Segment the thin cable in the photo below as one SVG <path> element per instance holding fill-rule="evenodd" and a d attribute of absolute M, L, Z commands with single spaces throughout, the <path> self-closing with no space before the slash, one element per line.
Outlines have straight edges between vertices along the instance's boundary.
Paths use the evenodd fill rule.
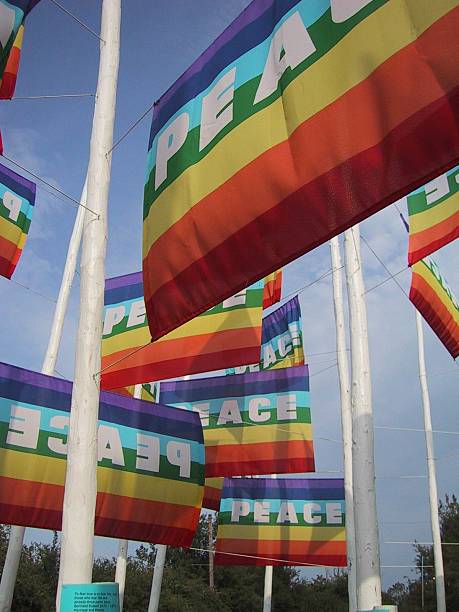
<path fill-rule="evenodd" d="M 52 298 L 41 293 L 35 290 L 30 287 L 19 282 L 11 278 L 9 281 L 45 299 L 53 303 L 56 303 L 57 301 L 56 299 Z"/>
<path fill-rule="evenodd" d="M 106 156 L 110 155 L 110 154 L 139 124 L 148 114 L 154 107 L 155 103 L 152 103 L 150 107 L 137 119 L 119 139 L 115 142 L 111 148 L 106 154 Z"/>
<path fill-rule="evenodd" d="M 405 290 L 396 279 L 396 275 L 393 275 L 381 258 L 380 258 L 363 235 L 361 237 L 364 242 L 368 248 L 383 267 L 386 271 L 388 274 L 401 290 L 408 299 L 409 297 Z"/>
<path fill-rule="evenodd" d="M 384 284 L 391 280 L 396 279 L 394 278 L 409 269 L 409 266 L 406 266 L 397 272 L 391 275 L 379 283 L 375 285 L 369 289 L 365 291 L 365 295 L 366 294 L 370 292 Z"/>
<path fill-rule="evenodd" d="M 204 548 L 193 547 L 189 547 L 189 550 L 192 550 L 200 552 L 211 553 L 247 558 L 265 560 L 265 561 L 280 562 L 284 563 L 288 565 L 292 565 L 292 561 L 290 560 L 272 558 L 239 553 L 235 553 L 224 551 L 213 550 Z M 315 563 L 311 563 L 301 562 L 295 561 L 295 565 L 299 566 L 331 568 L 340 566 L 322 565 Z"/>
<path fill-rule="evenodd" d="M 98 218 L 100 218 L 99 214 L 93 210 L 84 205 L 78 200 L 67 194 L 50 183 L 41 177 L 37 175 L 14 160 L 10 158 L 4 154 L 2 155 L 5 159 L 38 180 L 54 190 L 68 199 L 74 203 L 78 206 L 83 208 L 87 210 L 93 214 Z"/>
<path fill-rule="evenodd" d="M 49 0 L 54 4 L 73 19 L 78 23 L 85 29 L 98 39 L 105 44 L 105 41 L 101 38 L 99 34 L 93 30 L 72 13 L 69 11 L 56 0 Z"/>
<path fill-rule="evenodd" d="M 434 542 L 428 542 L 408 541 L 385 541 L 384 544 L 394 544 L 409 545 L 413 545 L 432 546 Z M 448 546 L 450 545 L 455 546 L 459 546 L 459 542 L 441 542 L 442 547 L 443 546 Z"/>
<path fill-rule="evenodd" d="M 416 432 L 425 433 L 425 429 L 417 428 L 392 427 L 390 426 L 375 426 L 375 429 L 387 430 L 402 431 Z M 459 431 L 434 430 L 432 430 L 432 433 L 440 434 L 455 435 L 459 435 Z"/>
<path fill-rule="evenodd" d="M 337 367 L 337 362 L 334 362 L 333 364 L 327 367 L 312 374 L 310 374 L 310 378 L 317 375 L 329 370 L 335 367 Z"/>
<path fill-rule="evenodd" d="M 65 94 L 47 95 L 25 96 L 14 96 L 11 100 L 26 100 L 49 99 L 73 98 L 90 97 L 95 97 L 95 93 L 82 93 L 78 94 Z"/>
<path fill-rule="evenodd" d="M 328 276 L 332 274 L 334 270 L 330 268 L 329 270 L 325 272 L 319 277 L 307 284 L 301 288 L 290 293 L 279 301 L 280 304 L 284 303 L 285 301 L 294 296 L 298 295 L 308 288 L 319 282 Z M 345 266 L 340 266 L 337 270 L 341 269 Z"/>

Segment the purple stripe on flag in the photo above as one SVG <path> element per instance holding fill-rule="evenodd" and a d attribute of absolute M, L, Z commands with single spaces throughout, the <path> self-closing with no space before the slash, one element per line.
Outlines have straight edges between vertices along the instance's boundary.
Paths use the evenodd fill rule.
<path fill-rule="evenodd" d="M 105 280 L 105 291 L 119 288 L 123 288 L 130 285 L 136 284 L 143 283 L 142 271 L 121 276 L 110 278 Z"/>
<path fill-rule="evenodd" d="M 32 182 L 0 163 L 0 182 L 20 196 L 24 198 L 33 206 L 35 201 L 36 185 Z"/>

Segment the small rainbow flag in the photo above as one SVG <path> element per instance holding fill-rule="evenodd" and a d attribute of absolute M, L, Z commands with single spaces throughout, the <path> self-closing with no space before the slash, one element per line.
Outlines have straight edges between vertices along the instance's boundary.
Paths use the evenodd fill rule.
<path fill-rule="evenodd" d="M 305 361 L 303 347 L 303 340 L 299 299 L 295 297 L 263 319 L 262 326 L 261 358 L 258 364 L 243 366 L 227 369 L 227 374 L 242 374 L 248 371 L 252 372 L 257 371 L 303 365 Z"/>
<path fill-rule="evenodd" d="M 269 371 L 228 376 L 162 382 L 160 388 L 160 403 L 200 412 L 206 452 L 206 477 L 249 475 L 277 473 L 297 473 L 314 471 L 314 455 L 309 397 L 309 382 L 308 365 Z"/>
<path fill-rule="evenodd" d="M 263 303 L 263 308 L 264 310 L 270 307 L 279 302 L 281 298 L 282 286 L 282 269 L 276 271 L 265 277 L 265 281 Z"/>
<path fill-rule="evenodd" d="M 216 477 L 214 478 L 205 478 L 204 495 L 202 505 L 203 508 L 210 510 L 218 511 L 220 507 L 220 502 L 224 481 L 224 477 Z"/>
<path fill-rule="evenodd" d="M 408 263 L 412 265 L 459 237 L 459 165 L 451 169 L 406 197 L 409 217 L 409 244 Z"/>
<path fill-rule="evenodd" d="M 0 99 L 9 99 L 13 98 L 18 73 L 20 57 L 24 31 L 24 20 L 27 15 L 40 0 L 0 0 L 0 22 L 2 26 L 0 30 Z"/>
<path fill-rule="evenodd" d="M 347 567 L 346 548 L 344 487 L 343 479 L 299 479 L 289 478 L 271 479 L 225 478 L 218 521 L 215 562 L 220 565 L 289 565 L 293 566 L 308 565 Z"/>
<path fill-rule="evenodd" d="M 198 415 L 165 406 L 159 406 L 109 393 L 101 392 L 99 410 L 97 492 L 95 535 L 187 547 L 191 544 L 200 514 L 204 481 L 204 450 L 201 424 Z M 71 382 L 0 363 L 0 522 L 60 531 L 66 469 L 67 439 L 72 389 Z"/>
<path fill-rule="evenodd" d="M 149 140 L 144 201 L 143 258 L 145 301 L 152 338 L 159 338 L 229 296 L 321 244 L 459 163 L 459 0 L 254 0 L 175 82 L 155 104 Z"/>
<path fill-rule="evenodd" d="M 259 281 L 157 341 L 152 343 L 146 318 L 143 291 L 142 275 L 140 272 L 106 280 L 105 292 L 105 311 L 102 344 L 102 388 L 114 389 L 131 385 L 220 369 L 243 363 L 252 363 L 258 359 L 260 350 L 263 292 L 263 281 Z"/>
<path fill-rule="evenodd" d="M 0 163 L 0 274 L 8 279 L 12 276 L 22 252 L 29 230 L 34 208 L 36 185 Z"/>
<path fill-rule="evenodd" d="M 412 267 L 412 279 L 409 297 L 411 301 L 447 349 L 454 359 L 459 355 L 459 302 L 443 277 L 440 273 L 437 265 L 430 257 L 415 263 Z"/>

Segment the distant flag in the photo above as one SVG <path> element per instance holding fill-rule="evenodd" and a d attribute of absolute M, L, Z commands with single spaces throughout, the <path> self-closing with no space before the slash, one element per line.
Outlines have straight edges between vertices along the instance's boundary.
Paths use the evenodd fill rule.
<path fill-rule="evenodd" d="M 413 264 L 459 237 L 459 166 L 457 166 L 407 196 L 407 203 L 409 218 L 409 251 L 408 256 L 409 266 Z"/>
<path fill-rule="evenodd" d="M 282 269 L 280 269 L 265 277 L 264 293 L 263 298 L 263 309 L 267 309 L 280 301 L 281 297 L 282 285 L 282 275 L 283 277 Z"/>
<path fill-rule="evenodd" d="M 459 302 L 443 277 L 440 273 L 437 264 L 430 258 L 425 258 L 411 266 L 412 278 L 409 298 L 452 356 L 455 359 L 459 354 Z"/>
<path fill-rule="evenodd" d="M 145 313 L 142 274 L 136 273 L 106 280 L 105 293 L 105 312 L 102 345 L 102 388 L 114 389 L 148 381 L 160 380 L 209 371 L 257 361 L 260 353 L 263 292 L 264 281 L 259 281 L 202 314 L 156 342 L 152 343 Z"/>
<path fill-rule="evenodd" d="M 159 387 L 158 383 L 145 383 L 141 385 L 141 395 L 139 399 L 149 402 L 154 403 L 158 402 L 158 395 Z M 135 385 L 131 385 L 126 387 L 121 388 L 117 388 L 110 390 L 115 393 L 116 393 L 130 397 L 134 397 Z"/>
<path fill-rule="evenodd" d="M 345 522 L 344 479 L 283 478 L 273 479 L 225 478 L 218 520 L 215 563 L 222 565 L 288 565 L 293 566 L 310 565 L 347 567 Z"/>
<path fill-rule="evenodd" d="M 457 0 L 318 0 L 254 0 L 155 104 L 150 134 L 144 200 L 143 261 L 146 309 L 153 339 L 159 338 L 210 307 L 331 238 L 459 163 L 459 8 Z"/>
<path fill-rule="evenodd" d="M 252 372 L 256 371 L 303 365 L 305 361 L 303 347 L 303 338 L 301 320 L 301 311 L 298 297 L 297 295 L 282 306 L 263 318 L 262 325 L 262 338 L 260 362 L 254 365 L 238 366 L 227 370 L 227 374 L 241 374 L 248 371 Z"/>
<path fill-rule="evenodd" d="M 239 375 L 160 382 L 160 403 L 199 412 L 203 429 L 206 454 L 206 477 L 309 472 L 315 469 L 309 394 L 309 375 L 307 365 Z"/>
<path fill-rule="evenodd" d="M 40 0 L 0 0 L 0 99 L 9 99 L 13 98 L 16 83 L 24 30 L 24 21 L 27 15 Z"/>
<path fill-rule="evenodd" d="M 34 208 L 36 185 L 0 163 L 0 274 L 8 279 L 12 276 L 22 252 L 28 233 Z"/>

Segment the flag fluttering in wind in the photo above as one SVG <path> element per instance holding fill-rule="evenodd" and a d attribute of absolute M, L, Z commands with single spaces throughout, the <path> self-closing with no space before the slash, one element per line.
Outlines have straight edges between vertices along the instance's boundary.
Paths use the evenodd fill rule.
<path fill-rule="evenodd" d="M 347 567 L 345 524 L 344 479 L 301 479 L 291 478 L 271 479 L 225 478 L 218 520 L 215 563 L 222 565 L 320 565 L 340 567 Z"/>
<path fill-rule="evenodd" d="M 9 99 L 13 98 L 16 83 L 23 37 L 24 31 L 24 22 L 27 15 L 40 0 L 0 0 L 0 99 Z"/>
<path fill-rule="evenodd" d="M 238 366 L 227 370 L 227 374 L 242 374 L 249 371 L 251 372 L 264 370 L 281 368 L 304 364 L 303 338 L 301 322 L 301 311 L 298 297 L 297 295 L 275 311 L 263 318 L 262 327 L 262 338 L 260 362 L 258 364 Z"/>
<path fill-rule="evenodd" d="M 145 299 L 152 336 L 155 340 L 219 302 L 398 199 L 459 162 L 459 0 L 361 0 L 352 3 L 341 0 L 254 0 L 155 104 L 150 136 L 144 202 L 143 260 Z"/>
<path fill-rule="evenodd" d="M 315 470 L 309 395 L 309 375 L 307 366 L 296 367 L 238 375 L 162 382 L 160 386 L 160 403 L 200 412 L 206 452 L 206 477 L 309 472 Z"/>
<path fill-rule="evenodd" d="M 0 274 L 8 279 L 12 276 L 22 252 L 29 230 L 34 208 L 36 188 L 35 184 L 6 167 L 0 164 Z"/>
<path fill-rule="evenodd" d="M 102 388 L 114 389 L 131 385 L 204 372 L 257 361 L 260 353 L 263 293 L 264 281 L 259 281 L 157 341 L 152 343 L 146 318 L 141 272 L 106 280 L 105 293 L 105 310 L 102 346 Z"/>
<path fill-rule="evenodd" d="M 220 503 L 221 495 L 223 487 L 224 479 L 223 477 L 215 477 L 213 478 L 205 478 L 204 495 L 202 505 L 203 508 L 210 510 L 218 511 L 220 507 Z"/>
<path fill-rule="evenodd" d="M 409 217 L 409 242 L 408 263 L 412 265 L 459 237 L 459 166 L 456 166 L 406 197 Z"/>
<path fill-rule="evenodd" d="M 96 535 L 180 546 L 191 546 L 201 509 L 204 480 L 204 451 L 202 430 L 198 415 L 165 406 L 156 406 L 102 391 L 99 404 L 97 494 L 94 531 Z M 72 384 L 67 381 L 0 363 L 0 424 L 2 433 L 0 444 L 0 522 L 56 530 L 61 529 Z"/>
<path fill-rule="evenodd" d="M 459 355 L 459 302 L 443 277 L 440 273 L 437 264 L 430 258 L 426 258 L 412 265 L 412 279 L 409 297 L 411 301 L 447 349 L 454 359 Z"/>
<path fill-rule="evenodd" d="M 274 305 L 279 302 L 281 298 L 282 286 L 282 280 L 283 276 L 282 269 L 280 269 L 265 277 L 264 293 L 263 302 L 263 309 L 266 309 Z"/>

